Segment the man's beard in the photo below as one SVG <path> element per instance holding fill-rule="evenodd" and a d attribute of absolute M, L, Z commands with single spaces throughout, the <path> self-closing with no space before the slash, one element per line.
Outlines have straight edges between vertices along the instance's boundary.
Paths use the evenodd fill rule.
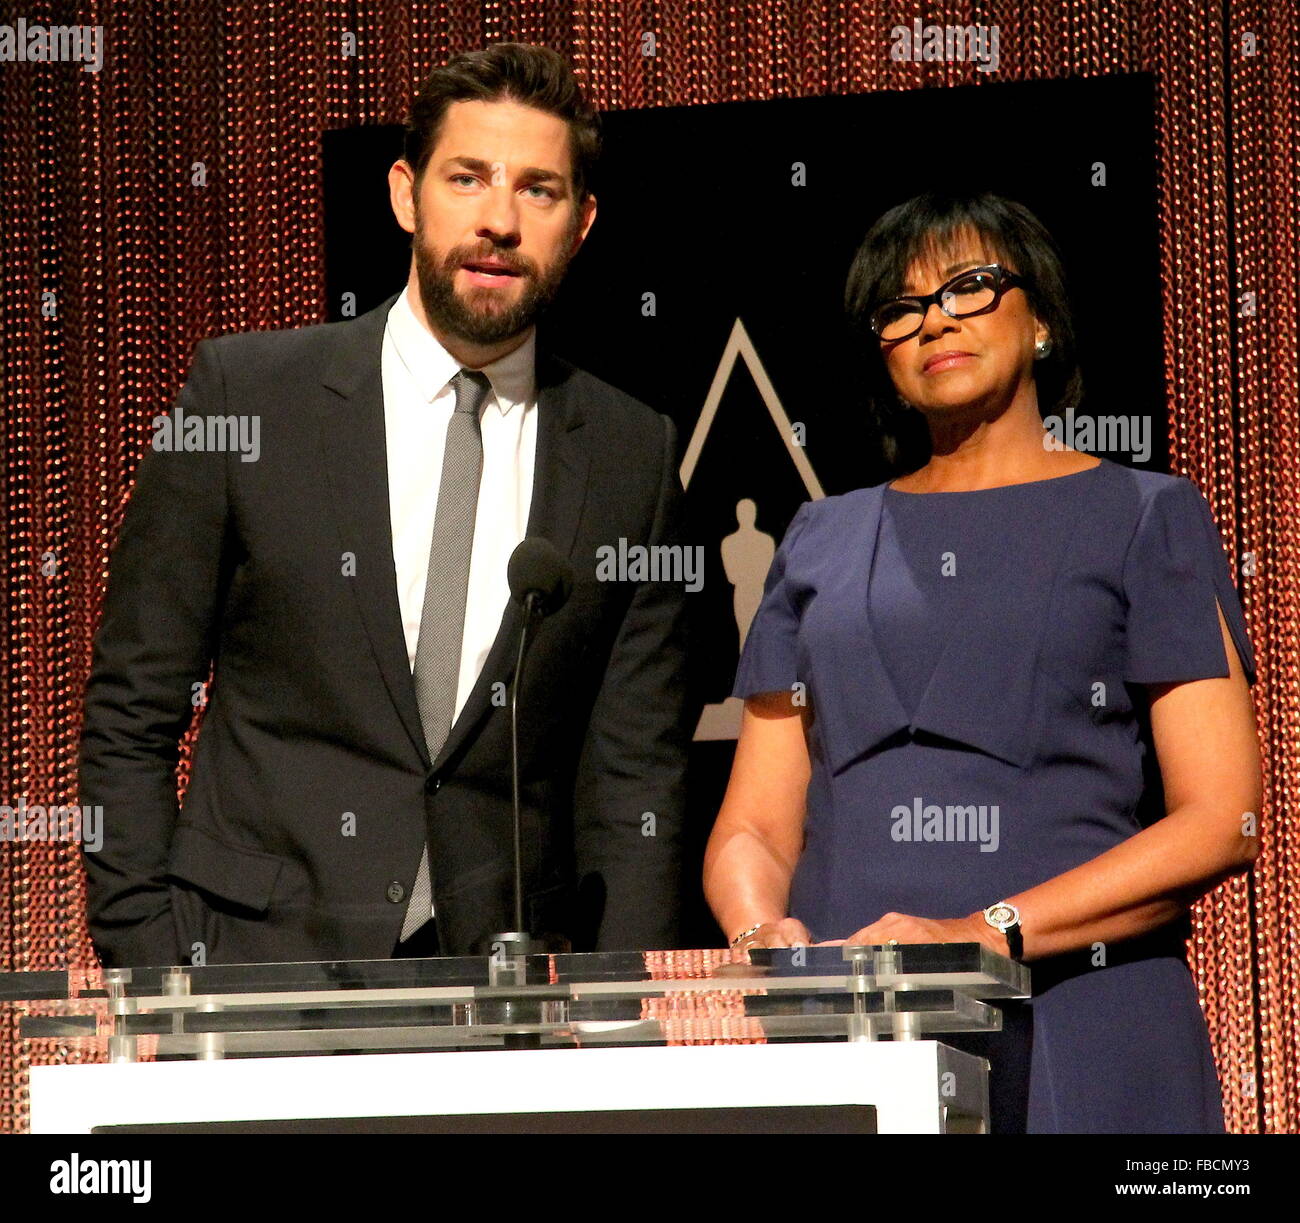
<path fill-rule="evenodd" d="M 417 214 L 417 229 L 413 245 L 418 283 L 425 316 L 437 330 L 480 345 L 495 344 L 515 336 L 531 326 L 543 309 L 553 300 L 566 273 L 570 258 L 562 255 L 544 276 L 539 276 L 537 263 L 509 248 L 494 246 L 485 250 L 481 244 L 453 247 L 442 260 L 421 239 Z M 465 262 L 497 257 L 522 276 L 524 284 L 517 301 L 505 308 L 488 306 L 501 291 L 490 287 L 472 286 L 464 297 L 455 288 L 455 275 Z M 566 233 L 562 251 L 569 251 L 576 224 Z"/>

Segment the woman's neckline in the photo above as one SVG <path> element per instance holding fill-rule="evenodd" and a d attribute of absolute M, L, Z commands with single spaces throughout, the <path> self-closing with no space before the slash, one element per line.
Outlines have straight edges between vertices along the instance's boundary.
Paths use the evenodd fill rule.
<path fill-rule="evenodd" d="M 1024 481 L 981 489 L 961 490 L 939 490 L 928 492 L 919 492 L 894 488 L 889 482 L 885 484 L 885 492 L 911 497 L 935 497 L 968 496 L 982 493 L 999 492 L 1011 489 L 1030 487 L 1075 478 L 1098 471 L 1104 464 L 1105 460 L 1101 460 L 1095 465 L 1062 475 L 1029 481 Z"/>

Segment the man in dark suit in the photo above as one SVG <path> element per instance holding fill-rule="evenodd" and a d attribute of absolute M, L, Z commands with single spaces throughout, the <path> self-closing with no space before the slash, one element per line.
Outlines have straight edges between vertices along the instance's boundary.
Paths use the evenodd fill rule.
<path fill-rule="evenodd" d="M 572 597 L 536 627 L 519 693 L 526 924 L 570 937 L 578 950 L 674 947 L 686 751 L 698 708 L 686 685 L 686 586 L 660 571 L 642 580 L 602 580 L 601 549 L 684 548 L 672 421 L 537 346 L 533 323 L 595 219 L 589 178 L 600 130 L 563 60 L 551 51 L 509 44 L 458 57 L 421 85 L 389 186 L 396 218 L 415 238 L 406 290 L 353 322 L 202 340 L 189 379 L 143 461 L 115 551 L 86 695 L 79 801 L 104 807 L 104 847 L 86 856 L 90 934 L 105 965 L 338 959 L 482 952 L 491 934 L 514 927 L 509 689 L 523 612 L 506 589 L 505 562 L 524 535 L 547 538 L 574 566 Z M 197 706 L 205 709 L 184 809 L 177 811 L 177 746 Z"/>

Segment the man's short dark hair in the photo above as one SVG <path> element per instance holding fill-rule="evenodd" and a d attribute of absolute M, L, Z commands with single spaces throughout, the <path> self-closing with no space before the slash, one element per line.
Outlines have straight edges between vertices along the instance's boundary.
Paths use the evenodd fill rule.
<path fill-rule="evenodd" d="M 405 125 L 404 156 L 413 170 L 417 186 L 436 145 L 447 107 L 454 102 L 511 100 L 555 116 L 568 124 L 575 200 L 581 204 L 591 192 L 594 169 L 600 153 L 601 135 L 598 114 L 585 98 L 566 59 L 549 48 L 517 43 L 503 43 L 456 55 L 447 64 L 432 70 L 420 85 Z"/>

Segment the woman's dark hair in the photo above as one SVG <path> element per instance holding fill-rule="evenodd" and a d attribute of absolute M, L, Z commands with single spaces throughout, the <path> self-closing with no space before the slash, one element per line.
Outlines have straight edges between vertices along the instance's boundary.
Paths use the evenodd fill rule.
<path fill-rule="evenodd" d="M 885 461 L 896 469 L 914 470 L 929 459 L 917 447 L 928 449 L 928 431 L 921 416 L 901 401 L 886 367 L 880 342 L 868 325 L 872 308 L 882 300 L 902 295 L 908 270 L 915 261 L 953 262 L 965 232 L 973 229 L 998 261 L 1027 279 L 1025 291 L 1034 314 L 1048 330 L 1052 351 L 1033 365 L 1040 414 L 1063 413 L 1080 405 L 1083 386 L 1062 262 L 1056 243 L 1035 215 L 1023 205 L 990 192 L 930 191 L 890 209 L 873 224 L 854 257 L 845 288 L 845 306 L 856 334 L 866 341 L 867 393 L 874 426 L 880 430 Z"/>
<path fill-rule="evenodd" d="M 566 60 L 552 49 L 518 43 L 503 43 L 456 55 L 446 65 L 433 69 L 420 85 L 405 124 L 404 157 L 413 170 L 417 187 L 437 141 L 447 107 L 454 102 L 512 100 L 563 119 L 569 126 L 575 196 L 579 204 L 590 194 L 593 172 L 600 153 L 601 139 L 599 115 L 587 102 Z"/>

